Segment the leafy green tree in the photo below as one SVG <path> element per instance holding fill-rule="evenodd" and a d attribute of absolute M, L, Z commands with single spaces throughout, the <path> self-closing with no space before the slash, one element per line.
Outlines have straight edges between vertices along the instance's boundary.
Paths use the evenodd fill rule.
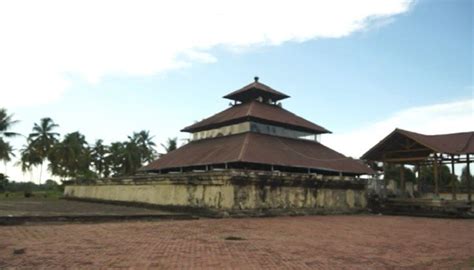
<path fill-rule="evenodd" d="M 439 166 L 438 167 L 438 185 L 441 187 L 451 187 L 452 183 L 453 177 L 449 168 L 447 165 L 441 165 Z M 420 169 L 420 178 L 423 183 L 431 185 L 434 185 L 434 171 L 433 166 L 422 166 Z M 457 178 L 453 179 L 457 181 Z"/>
<path fill-rule="evenodd" d="M 44 191 L 45 190 L 54 191 L 59 191 L 61 189 L 59 184 L 56 181 L 49 179 L 47 180 L 46 180 L 43 186 Z"/>
<path fill-rule="evenodd" d="M 474 178 L 472 173 L 472 169 L 470 167 L 471 171 L 469 177 L 467 171 L 467 166 L 464 166 L 462 170 L 461 177 L 461 185 L 465 187 L 466 187 L 468 182 L 468 177 L 470 181 L 470 185 L 473 190 L 474 188 Z"/>
<path fill-rule="evenodd" d="M 106 159 L 106 163 L 108 164 L 112 174 L 115 176 L 123 175 L 124 171 L 125 155 L 124 156 L 125 148 L 124 143 L 120 142 L 114 142 L 110 145 L 109 150 L 110 154 L 108 155 Z"/>
<path fill-rule="evenodd" d="M 50 169 L 53 174 L 62 177 L 78 178 L 79 177 L 89 178 L 94 176 L 89 167 L 92 161 L 89 147 L 84 135 L 78 132 L 74 132 L 65 135 L 64 138 L 61 142 L 55 144 L 51 150 L 48 157 L 50 162 Z"/>
<path fill-rule="evenodd" d="M 393 180 L 400 184 L 400 169 L 401 165 L 395 164 L 389 164 L 391 163 L 387 164 L 384 173 L 384 179 L 388 179 Z M 404 176 L 405 182 L 410 182 L 415 183 L 416 181 L 416 177 L 415 173 L 411 170 L 405 166 L 404 171 Z"/>
<path fill-rule="evenodd" d="M 42 175 L 43 167 L 44 163 L 47 159 L 53 146 L 58 142 L 59 133 L 52 131 L 59 126 L 50 118 L 46 117 L 41 119 L 39 124 L 35 123 L 33 128 L 33 132 L 29 134 L 28 140 L 30 151 L 34 151 L 36 156 L 41 157 L 40 170 L 40 174 L 39 183 L 41 184 Z"/>
<path fill-rule="evenodd" d="M 9 180 L 7 176 L 1 173 L 0 174 L 0 193 L 2 193 L 6 191 L 7 189 L 8 183 L 9 185 Z"/>

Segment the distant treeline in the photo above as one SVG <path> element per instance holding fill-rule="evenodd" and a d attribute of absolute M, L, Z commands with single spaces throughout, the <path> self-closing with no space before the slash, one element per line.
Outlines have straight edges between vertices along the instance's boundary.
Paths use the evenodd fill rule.
<path fill-rule="evenodd" d="M 470 186 L 474 187 L 474 178 L 472 175 L 468 176 L 467 170 L 467 166 L 463 167 L 461 175 L 453 175 L 447 165 L 440 165 L 438 169 L 438 182 L 441 187 L 451 187 L 453 182 L 457 187 L 466 187 L 469 178 L 472 185 Z M 416 168 L 411 169 L 404 166 L 404 179 L 409 182 L 428 185 L 434 185 L 434 171 L 432 166 L 422 166 L 419 171 L 419 175 L 417 179 L 415 172 Z M 399 183 L 400 181 L 400 165 L 393 164 L 389 164 L 385 169 L 384 178 L 394 180 Z"/>
<path fill-rule="evenodd" d="M 7 177 L 0 173 L 0 193 L 4 193 L 6 192 L 11 193 L 15 193 L 19 192 L 27 194 L 31 194 L 31 193 L 40 191 L 59 192 L 63 193 L 63 185 L 59 184 L 55 181 L 51 180 L 46 180 L 44 184 L 39 185 L 32 182 L 21 182 L 9 181 Z"/>
<path fill-rule="evenodd" d="M 34 123 L 31 133 L 25 136 L 25 145 L 17 152 L 8 141 L 9 138 L 22 135 L 10 130 L 18 121 L 13 119 L 12 115 L 7 113 L 6 109 L 0 108 L 0 161 L 9 162 L 19 153 L 20 160 L 17 164 L 24 172 L 31 171 L 33 167 L 40 167 L 39 183 L 41 183 L 43 167 L 46 163 L 50 173 L 63 179 L 78 178 L 96 178 L 113 176 L 132 175 L 142 166 L 158 157 L 158 153 L 155 149 L 156 145 L 149 131 L 144 130 L 131 134 L 126 141 L 111 142 L 108 146 L 100 139 L 91 144 L 87 143 L 86 136 L 77 131 L 62 136 L 56 131 L 59 126 L 51 118 L 47 117 L 40 119 L 39 123 Z M 177 138 L 170 138 L 163 146 L 167 152 L 177 149 Z"/>

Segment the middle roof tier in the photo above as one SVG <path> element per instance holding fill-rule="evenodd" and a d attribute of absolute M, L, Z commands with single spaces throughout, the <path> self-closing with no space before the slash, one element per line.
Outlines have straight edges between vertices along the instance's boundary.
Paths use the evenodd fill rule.
<path fill-rule="evenodd" d="M 267 124 L 288 129 L 315 134 L 331 133 L 330 131 L 324 128 L 282 108 L 281 106 L 266 103 L 255 100 L 255 101 L 248 102 L 234 105 L 227 109 L 201 121 L 184 128 L 182 131 L 193 133 L 208 130 L 239 123 L 250 121 Z"/>

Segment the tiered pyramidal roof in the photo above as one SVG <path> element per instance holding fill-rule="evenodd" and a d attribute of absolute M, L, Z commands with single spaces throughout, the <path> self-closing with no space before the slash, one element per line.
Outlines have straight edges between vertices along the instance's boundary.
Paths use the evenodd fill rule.
<path fill-rule="evenodd" d="M 147 172 L 158 172 L 163 173 L 177 171 L 205 170 L 230 168 L 305 172 L 327 174 L 372 174 L 371 169 L 361 162 L 345 156 L 319 143 L 317 139 L 320 134 L 331 133 L 327 129 L 302 118 L 282 108 L 280 101 L 290 97 L 258 81 L 256 76 L 255 81 L 244 87 L 223 97 L 233 100 L 234 104 L 229 108 L 212 116 L 185 128 L 181 131 L 192 133 L 193 139 L 187 144 L 159 158 L 140 170 Z"/>

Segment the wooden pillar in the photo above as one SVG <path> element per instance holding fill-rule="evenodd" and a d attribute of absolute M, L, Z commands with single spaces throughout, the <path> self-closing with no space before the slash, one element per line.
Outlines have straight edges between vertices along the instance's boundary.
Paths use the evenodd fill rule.
<path fill-rule="evenodd" d="M 472 198 L 471 183 L 470 163 L 470 155 L 468 154 L 467 153 L 466 158 L 467 166 L 466 164 L 467 181 L 467 186 L 468 198 L 468 202 L 472 202 Z"/>
<path fill-rule="evenodd" d="M 420 176 L 420 165 L 418 162 L 415 166 L 415 178 L 416 184 L 419 184 Z"/>
<path fill-rule="evenodd" d="M 417 186 L 416 191 L 419 192 L 420 184 L 420 176 L 421 172 L 420 168 L 420 164 L 418 163 L 415 168 L 415 174 L 416 188 Z"/>
<path fill-rule="evenodd" d="M 438 161 L 437 154 L 435 154 L 434 157 L 433 169 L 434 177 L 435 190 L 435 194 L 438 198 L 439 194 L 438 181 L 439 176 L 438 171 Z"/>
<path fill-rule="evenodd" d="M 420 192 L 424 192 L 424 188 L 423 190 L 424 185 L 426 182 L 426 175 L 422 175 L 421 173 L 423 169 L 423 167 L 424 165 L 421 165 L 420 163 L 419 167 L 418 182 L 418 191 Z"/>
<path fill-rule="evenodd" d="M 452 199 L 455 200 L 456 200 L 456 177 L 454 165 L 454 155 L 451 155 L 451 167 L 452 179 L 451 183 L 452 187 Z"/>
<path fill-rule="evenodd" d="M 400 169 L 400 184 L 401 196 L 404 197 L 405 197 L 406 192 L 405 183 L 405 179 L 404 164 L 401 164 Z"/>
<path fill-rule="evenodd" d="M 384 160 L 383 165 L 384 177 L 383 181 L 384 179 L 383 186 L 383 197 L 386 198 L 387 196 L 387 183 L 388 181 L 386 175 L 387 168 L 387 164 Z"/>

